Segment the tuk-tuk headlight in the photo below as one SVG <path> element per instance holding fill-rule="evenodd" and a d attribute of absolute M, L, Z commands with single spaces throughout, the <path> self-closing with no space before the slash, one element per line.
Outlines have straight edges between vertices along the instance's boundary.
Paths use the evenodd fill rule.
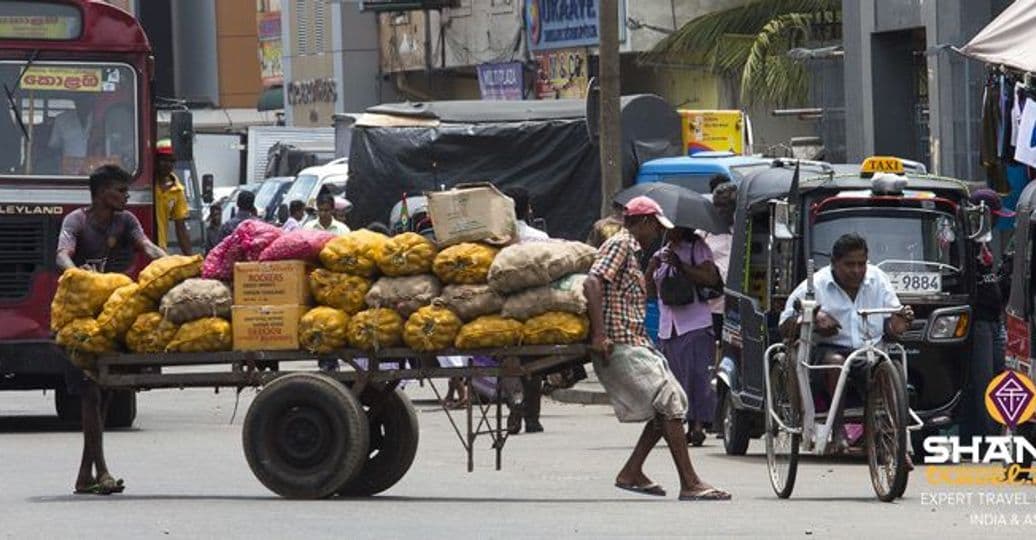
<path fill-rule="evenodd" d="M 970 308 L 946 308 L 934 311 L 929 318 L 926 338 L 931 341 L 956 341 L 963 340 L 968 334 L 970 319 Z"/>

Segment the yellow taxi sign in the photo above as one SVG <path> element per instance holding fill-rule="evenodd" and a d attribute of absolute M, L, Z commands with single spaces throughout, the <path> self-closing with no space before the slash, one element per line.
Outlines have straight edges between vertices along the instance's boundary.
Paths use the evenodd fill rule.
<path fill-rule="evenodd" d="M 871 156 L 864 161 L 861 167 L 861 173 L 888 173 L 901 174 L 905 173 L 905 167 L 903 162 L 900 158 L 889 156 Z"/>

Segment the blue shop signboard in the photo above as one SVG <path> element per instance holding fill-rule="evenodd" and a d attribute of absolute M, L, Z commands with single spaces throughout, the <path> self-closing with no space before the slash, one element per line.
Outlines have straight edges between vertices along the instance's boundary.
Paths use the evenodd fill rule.
<path fill-rule="evenodd" d="M 525 0 L 525 7 L 524 11 L 529 49 L 533 51 L 541 51 L 573 47 L 590 47 L 599 45 L 599 0 Z M 619 15 L 620 41 L 625 39 L 625 1 L 619 1 Z"/>

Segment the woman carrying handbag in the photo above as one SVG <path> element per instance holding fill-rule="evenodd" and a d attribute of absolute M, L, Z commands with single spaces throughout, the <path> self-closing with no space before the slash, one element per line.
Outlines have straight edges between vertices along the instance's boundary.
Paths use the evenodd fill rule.
<path fill-rule="evenodd" d="M 705 241 L 689 229 L 676 228 L 668 232 L 666 244 L 649 260 L 647 275 L 649 279 L 647 285 L 649 297 L 658 297 L 660 309 L 659 339 L 661 349 L 678 381 L 682 384 L 689 399 L 687 443 L 700 447 L 705 441 L 705 424 L 715 416 L 716 396 L 710 381 L 710 368 L 714 361 L 715 339 L 709 300 L 721 294 L 723 284 L 711 251 Z"/>

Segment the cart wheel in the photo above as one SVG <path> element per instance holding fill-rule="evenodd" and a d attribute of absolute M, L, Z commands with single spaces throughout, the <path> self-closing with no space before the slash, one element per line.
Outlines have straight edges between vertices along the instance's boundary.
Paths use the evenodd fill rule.
<path fill-rule="evenodd" d="M 769 475 L 772 487 L 776 495 L 781 498 L 789 498 L 792 492 L 796 478 L 801 434 L 790 433 L 781 428 L 768 411 L 773 410 L 787 427 L 797 428 L 801 426 L 801 409 L 792 386 L 794 374 L 790 372 L 787 357 L 783 355 L 777 355 L 770 367 L 769 387 L 766 395 L 767 409 L 764 413 L 766 454 Z"/>
<path fill-rule="evenodd" d="M 729 388 L 726 388 L 722 394 L 721 405 L 723 409 L 722 420 L 722 428 L 724 448 L 727 455 L 740 456 L 746 454 L 750 441 L 750 418 L 748 412 L 737 409 Z"/>
<path fill-rule="evenodd" d="M 369 455 L 359 473 L 337 490 L 338 494 L 344 496 L 369 496 L 385 491 L 397 483 L 406 473 L 415 459 L 419 438 L 418 422 L 416 412 L 409 399 L 402 390 L 396 389 L 390 392 L 366 392 L 360 397 L 365 406 L 374 405 L 373 400 L 384 399 L 377 416 L 371 416 L 368 410 L 370 441 Z"/>
<path fill-rule="evenodd" d="M 908 477 L 907 454 L 907 421 L 908 415 L 906 389 L 900 370 L 891 362 L 885 361 L 877 364 L 872 371 L 867 390 L 867 397 L 865 407 L 865 437 L 870 474 L 875 492 L 881 501 L 890 502 L 903 495 L 906 489 Z"/>
<path fill-rule="evenodd" d="M 260 392 L 248 410 L 243 427 L 243 444 L 246 458 L 252 471 L 262 484 L 275 493 L 288 498 L 312 499 L 327 497 L 356 474 L 362 466 L 369 444 L 368 428 L 360 402 L 341 384 L 327 376 L 314 373 L 296 373 L 277 378 Z"/>

